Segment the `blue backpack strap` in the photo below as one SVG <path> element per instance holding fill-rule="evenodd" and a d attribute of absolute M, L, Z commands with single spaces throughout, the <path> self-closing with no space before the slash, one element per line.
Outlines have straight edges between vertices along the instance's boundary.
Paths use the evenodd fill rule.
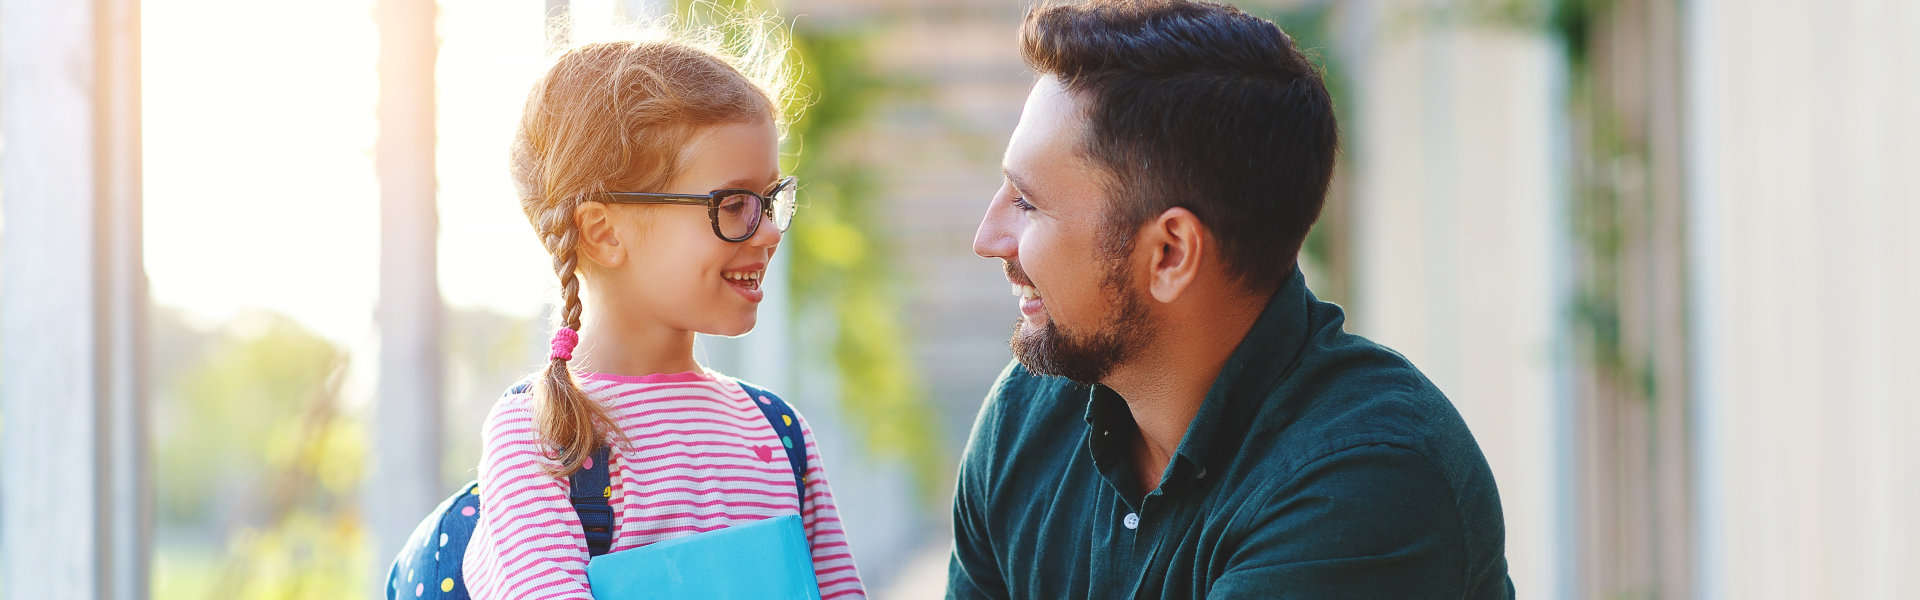
<path fill-rule="evenodd" d="M 590 556 L 599 556 L 610 552 L 614 535 L 614 517 L 610 505 L 610 467 L 611 449 L 603 445 L 595 449 L 586 465 L 569 477 L 569 500 L 579 518 Z M 534 380 L 530 377 L 516 384 L 508 393 L 521 394 L 530 390 Z"/>
<path fill-rule="evenodd" d="M 614 517 L 610 505 L 610 447 L 602 445 L 594 450 L 588 464 L 571 476 L 569 499 L 579 518 L 586 540 L 590 556 L 606 555 L 610 550 L 614 535 Z"/>
<path fill-rule="evenodd" d="M 803 513 L 807 502 L 806 475 L 808 468 L 806 447 L 803 432 L 796 414 L 791 407 L 776 395 L 760 387 L 736 379 L 778 434 L 786 451 L 795 476 L 796 487 Z"/>

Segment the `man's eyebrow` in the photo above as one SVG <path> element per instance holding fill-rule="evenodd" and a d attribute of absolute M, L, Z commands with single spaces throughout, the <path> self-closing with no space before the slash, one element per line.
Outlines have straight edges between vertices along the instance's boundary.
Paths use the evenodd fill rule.
<path fill-rule="evenodd" d="M 1003 174 L 1007 179 L 1020 194 L 1030 200 L 1032 199 L 1032 189 L 1027 185 L 1018 177 L 1013 174 L 1013 173 L 1003 165 L 1002 170 Z"/>

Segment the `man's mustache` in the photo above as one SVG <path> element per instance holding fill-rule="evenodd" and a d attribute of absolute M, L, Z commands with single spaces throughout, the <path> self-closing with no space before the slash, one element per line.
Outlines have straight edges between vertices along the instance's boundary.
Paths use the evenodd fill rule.
<path fill-rule="evenodd" d="M 1030 287 L 1033 285 L 1030 278 L 1027 277 L 1023 269 L 1021 268 L 1017 259 L 1003 259 L 1003 264 L 1006 276 L 1009 281 L 1016 284 Z"/>

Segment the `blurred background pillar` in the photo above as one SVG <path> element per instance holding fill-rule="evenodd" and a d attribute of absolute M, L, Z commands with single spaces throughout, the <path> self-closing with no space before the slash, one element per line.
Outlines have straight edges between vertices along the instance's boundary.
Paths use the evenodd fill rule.
<path fill-rule="evenodd" d="M 0 4 L 0 199 L 4 199 L 5 230 L 0 242 L 0 419 L 0 586 L 0 598 L 138 599 L 148 597 L 152 493 L 144 356 L 147 295 L 142 253 L 139 40 L 139 1 L 8 0 Z"/>
<path fill-rule="evenodd" d="M 1498 482 L 1506 523 L 1507 558 L 1520 598 L 1563 595 L 1568 562 L 1565 461 L 1564 363 L 1556 317 L 1567 287 L 1555 277 L 1565 246 L 1557 139 L 1560 129 L 1558 84 L 1564 76 L 1550 36 L 1539 26 L 1472 13 L 1472 5 L 1403 0 L 1345 2 L 1348 38 L 1342 46 L 1354 87 L 1353 112 L 1343 116 L 1348 152 L 1343 167 L 1353 180 L 1351 330 L 1403 353 L 1448 395 L 1472 429 Z"/>
<path fill-rule="evenodd" d="M 1920 598 L 1920 441 L 1920 247 L 1920 57 L 1920 2 L 1706 1 L 1686 2 L 1683 21 L 1687 74 L 1687 269 L 1691 275 L 1690 320 L 1698 453 L 1698 586 L 1699 598 Z"/>
<path fill-rule="evenodd" d="M 1693 462 L 1686 310 L 1684 171 L 1681 129 L 1683 84 L 1680 3 L 1674 0 L 1617 0 L 1609 2 L 1561 2 L 1552 20 L 1563 42 L 1568 66 L 1567 99 L 1570 210 L 1555 228 L 1570 233 L 1572 295 L 1564 308 L 1572 358 L 1573 492 L 1569 507 L 1579 515 L 1573 532 L 1578 571 L 1572 584 L 1579 597 L 1682 598 L 1691 591 Z"/>
<path fill-rule="evenodd" d="M 374 150 L 381 197 L 381 244 L 379 301 L 376 318 L 380 340 L 378 385 L 372 426 L 374 437 L 373 472 L 364 496 L 376 550 L 373 561 L 383 570 L 416 524 L 450 491 L 441 478 L 443 373 L 442 308 L 437 275 L 436 151 L 435 68 L 437 55 L 436 8 L 435 0 L 378 0 L 377 8 L 379 35 L 378 139 Z"/>

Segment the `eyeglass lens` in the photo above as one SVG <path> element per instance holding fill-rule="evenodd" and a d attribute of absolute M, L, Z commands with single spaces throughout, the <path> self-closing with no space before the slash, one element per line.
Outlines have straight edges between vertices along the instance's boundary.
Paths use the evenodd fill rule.
<path fill-rule="evenodd" d="M 754 233 L 767 208 L 762 203 L 768 200 L 754 194 L 741 192 L 723 197 L 718 204 L 716 214 L 721 233 L 728 239 L 741 240 Z M 785 232 L 790 225 L 795 211 L 796 194 L 793 185 L 785 185 L 772 197 L 774 224 L 778 231 Z"/>
<path fill-rule="evenodd" d="M 744 239 L 754 231 L 764 212 L 760 197 L 749 193 L 737 193 L 724 197 L 719 201 L 717 211 L 717 223 L 722 234 L 729 239 Z"/>
<path fill-rule="evenodd" d="M 780 232 L 785 232 L 789 228 L 796 209 L 796 186 L 789 182 L 776 192 L 773 199 L 773 211 L 774 223 Z"/>

